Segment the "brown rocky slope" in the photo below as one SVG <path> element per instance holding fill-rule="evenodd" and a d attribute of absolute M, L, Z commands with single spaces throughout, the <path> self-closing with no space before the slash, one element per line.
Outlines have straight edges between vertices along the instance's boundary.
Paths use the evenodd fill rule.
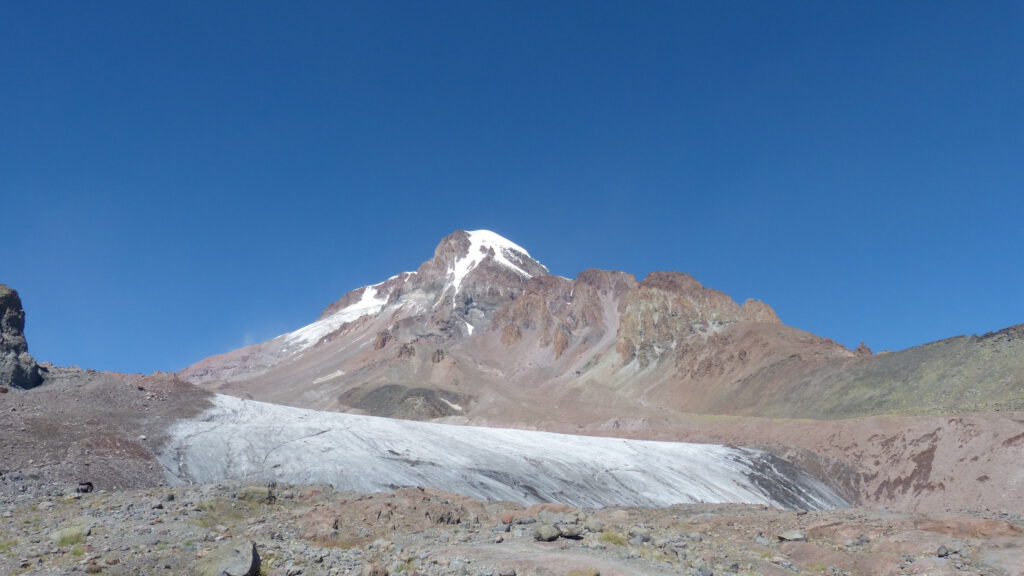
<path fill-rule="evenodd" d="M 422 417 L 424 398 L 462 413 L 448 420 L 630 437 L 767 446 L 829 481 L 852 500 L 871 505 L 886 504 L 904 511 L 859 508 L 805 513 L 738 505 L 689 505 L 657 509 L 582 510 L 550 505 L 529 508 L 410 488 L 372 496 L 340 493 L 323 486 L 252 486 L 221 484 L 167 488 L 157 457 L 172 422 L 202 415 L 210 394 L 169 374 L 123 375 L 43 365 L 43 385 L 0 394 L 0 571 L 12 574 L 99 573 L 242 573 L 253 541 L 263 556 L 262 574 L 281 576 L 309 573 L 537 575 L 632 574 L 1020 574 L 1024 552 L 1020 461 L 1024 453 L 1024 414 L 1006 411 L 935 415 L 935 404 L 916 416 L 890 415 L 840 419 L 788 419 L 687 412 L 654 402 L 661 390 L 652 385 L 632 404 L 610 383 L 553 380 L 533 389 L 525 378 L 487 406 L 439 392 L 447 389 L 423 387 L 424 393 L 375 397 L 376 407 L 407 407 L 406 416 Z M 700 357 L 694 377 L 760 374 L 766 357 L 791 369 L 792 355 L 769 346 L 781 340 L 808 355 L 807 380 L 839 359 L 879 378 L 894 373 L 837 350 L 833 344 L 770 321 L 743 320 L 701 332 L 677 358 Z M 909 354 L 900 377 L 913 384 L 918 374 L 970 375 L 976 355 L 989 362 L 987 386 L 994 377 L 1013 381 L 1019 327 L 986 336 L 946 340 Z M 608 316 L 581 307 L 563 314 L 583 319 L 570 327 L 574 337 L 601 341 L 640 376 L 664 369 L 666 351 L 680 349 L 678 333 L 654 330 L 662 316 L 633 309 L 636 337 L 624 355 L 606 324 Z M 516 296 L 525 311 L 512 311 L 504 326 L 519 326 L 519 340 L 506 349 L 528 345 L 544 327 L 545 301 L 530 297 L 526 288 Z M 587 272 L 598 299 L 639 290 L 625 274 Z M 422 364 L 454 375 L 470 347 L 435 348 Z M 698 323 L 714 324 L 729 313 L 754 315 L 759 306 L 719 303 L 715 315 L 685 312 Z M 607 360 L 585 351 L 574 360 L 598 372 Z M 396 338 L 378 334 L 364 348 L 377 352 L 390 348 Z M 516 374 L 513 360 L 497 355 L 490 362 Z M 540 363 L 519 368 L 534 375 L 557 369 Z M 418 358 L 416 343 L 397 349 L 402 358 Z M 524 282 L 564 286 L 564 279 L 542 277 Z M 712 294 L 667 304 L 675 311 Z M 555 331 L 550 356 L 560 361 L 573 347 L 557 352 Z M 652 353 L 655 361 L 642 368 L 637 357 Z M 714 394 L 695 393 L 696 402 L 707 402 Z M 84 480 L 95 493 L 78 494 Z M 498 309 L 479 312 L 490 321 Z M 820 410 L 834 401 L 809 405 Z M 506 330 L 489 334 L 500 341 Z"/>
<path fill-rule="evenodd" d="M 1024 391 L 1024 326 L 982 336 L 958 337 L 894 353 L 852 352 L 833 342 L 782 324 L 768 305 L 753 300 L 741 304 L 681 273 L 655 272 L 640 281 L 623 272 L 588 270 L 571 279 L 551 275 L 521 248 L 491 233 L 457 231 L 440 243 L 433 257 L 415 271 L 352 292 L 328 308 L 315 324 L 263 344 L 204 360 L 178 374 L 213 391 L 304 407 L 460 423 L 765 446 L 810 465 L 854 502 L 933 510 L 968 507 L 1024 509 L 1024 482 L 1015 475 L 1024 427 Z"/>

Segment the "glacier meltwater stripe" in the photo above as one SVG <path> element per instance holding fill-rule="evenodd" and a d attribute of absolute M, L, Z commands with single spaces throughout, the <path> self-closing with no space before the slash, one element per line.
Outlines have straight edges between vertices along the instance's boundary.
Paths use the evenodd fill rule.
<path fill-rule="evenodd" d="M 160 458 L 170 482 L 207 482 L 231 479 L 301 483 L 328 483 L 341 490 L 376 492 L 408 486 L 431 487 L 483 499 L 524 503 L 555 502 L 584 507 L 625 506 L 656 506 L 700 502 L 737 502 L 810 509 L 842 507 L 847 504 L 823 483 L 764 452 L 716 445 L 628 440 L 517 430 L 436 424 L 300 409 L 216 395 L 211 408 L 195 419 L 179 421 L 171 430 L 171 438 Z"/>

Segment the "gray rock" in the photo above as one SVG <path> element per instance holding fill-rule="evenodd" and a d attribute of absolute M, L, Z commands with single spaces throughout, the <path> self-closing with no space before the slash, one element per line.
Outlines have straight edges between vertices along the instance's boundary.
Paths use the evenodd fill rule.
<path fill-rule="evenodd" d="M 652 532 L 649 528 L 641 526 L 634 526 L 628 529 L 628 533 L 631 538 L 637 540 L 641 542 L 646 542 L 650 541 Z"/>
<path fill-rule="evenodd" d="M 561 537 L 569 539 L 581 539 L 583 530 L 582 527 L 577 524 L 555 524 L 556 527 Z"/>
<path fill-rule="evenodd" d="M 388 576 L 389 574 L 388 570 L 380 563 L 373 562 L 363 566 L 360 572 L 360 576 Z"/>
<path fill-rule="evenodd" d="M 687 552 L 686 545 L 682 543 L 676 543 L 672 542 L 665 545 L 662 549 L 666 554 L 674 555 L 681 560 L 686 560 L 688 556 Z"/>
<path fill-rule="evenodd" d="M 538 524 L 533 531 L 533 536 L 536 541 L 555 541 L 561 534 L 558 528 L 551 524 Z"/>
<path fill-rule="evenodd" d="M 204 576 L 222 576 L 226 574 L 233 576 L 257 576 L 260 572 L 261 560 L 255 544 L 236 540 L 227 543 L 216 549 L 203 558 L 196 567 L 195 575 Z"/>
<path fill-rule="evenodd" d="M 11 386 L 24 389 L 35 387 L 43 381 L 40 370 L 34 359 L 28 352 L 27 342 L 24 335 L 25 315 L 18 292 L 0 283 L 0 386 Z"/>
<path fill-rule="evenodd" d="M 777 536 L 780 541 L 806 541 L 806 537 L 801 531 L 795 530 L 790 530 L 780 534 Z"/>
<path fill-rule="evenodd" d="M 948 548 L 944 545 L 940 545 L 938 549 L 937 550 L 937 556 L 940 558 L 944 558 L 948 556 L 949 556 L 950 552 Z"/>

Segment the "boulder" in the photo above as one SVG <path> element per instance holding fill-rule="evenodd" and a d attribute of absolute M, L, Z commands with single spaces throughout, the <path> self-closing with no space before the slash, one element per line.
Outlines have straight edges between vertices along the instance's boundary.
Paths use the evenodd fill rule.
<path fill-rule="evenodd" d="M 571 539 L 582 539 L 583 528 L 577 524 L 560 524 L 562 523 L 554 525 L 562 538 Z"/>
<path fill-rule="evenodd" d="M 806 541 L 806 537 L 804 533 L 798 530 L 790 530 L 777 535 L 779 541 L 786 541 L 797 542 Z"/>
<path fill-rule="evenodd" d="M 197 565 L 194 574 L 201 576 L 258 576 L 261 572 L 262 561 L 255 543 L 237 540 L 227 542 L 204 556 Z"/>
<path fill-rule="evenodd" d="M 551 524 L 540 524 L 534 529 L 533 536 L 536 541 L 553 541 L 559 538 L 561 534 L 558 528 Z"/>

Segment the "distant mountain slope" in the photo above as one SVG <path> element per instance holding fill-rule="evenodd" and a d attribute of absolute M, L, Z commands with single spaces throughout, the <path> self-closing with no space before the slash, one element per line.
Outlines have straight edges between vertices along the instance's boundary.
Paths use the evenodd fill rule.
<path fill-rule="evenodd" d="M 214 391 L 294 406 L 415 419 L 445 418 L 454 422 L 564 422 L 586 426 L 625 417 L 653 418 L 672 413 L 735 414 L 780 417 L 837 418 L 882 414 L 929 414 L 968 410 L 1024 408 L 1024 344 L 1020 326 L 982 337 L 959 337 L 895 353 L 852 352 L 831 341 L 782 324 L 770 306 L 752 299 L 742 304 L 680 272 L 653 272 L 641 281 L 623 272 L 586 270 L 572 280 L 553 275 L 520 246 L 490 231 L 457 231 L 442 240 L 430 258 L 415 271 L 402 273 L 378 284 L 353 290 L 326 308 L 318 321 L 258 345 L 201 360 L 178 375 Z"/>
<path fill-rule="evenodd" d="M 734 401 L 745 408 L 742 413 L 770 416 L 830 419 L 885 414 L 919 415 L 1000 410 L 1024 410 L 1024 324 L 980 336 L 960 336 L 900 351 L 830 363 L 792 379 L 774 395 L 764 393 L 787 372 L 800 372 L 800 368 L 792 370 L 784 364 L 802 365 L 803 358 L 789 358 L 781 364 L 771 366 L 734 385 Z"/>

